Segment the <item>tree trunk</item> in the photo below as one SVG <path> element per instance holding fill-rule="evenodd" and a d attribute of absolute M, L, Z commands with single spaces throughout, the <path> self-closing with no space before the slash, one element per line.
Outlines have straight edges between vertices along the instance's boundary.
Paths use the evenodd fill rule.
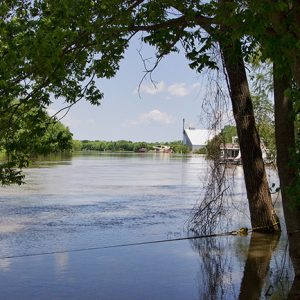
<path fill-rule="evenodd" d="M 294 283 L 289 296 L 290 299 L 300 299 L 300 212 L 299 207 L 293 207 L 288 194 L 287 189 L 294 182 L 296 174 L 294 169 L 291 163 L 292 159 L 292 152 L 295 148 L 295 138 L 294 129 L 293 108 L 292 101 L 285 95 L 285 91 L 290 87 L 290 78 L 284 76 L 279 76 L 275 65 L 274 67 L 274 91 L 275 113 L 275 126 L 276 138 L 277 160 L 277 164 L 281 189 L 284 214 L 289 241 L 289 252 L 293 264 L 295 275 Z"/>
<path fill-rule="evenodd" d="M 273 252 L 276 248 L 280 237 L 280 233 L 272 235 L 268 234 L 263 235 L 259 233 L 252 234 L 249 246 L 247 258 L 245 265 L 243 277 L 241 284 L 240 292 L 239 296 L 239 300 L 260 299 L 261 294 L 269 269 L 270 262 Z M 267 297 L 269 295 L 264 295 Z"/>
<path fill-rule="evenodd" d="M 236 123 L 239 141 L 245 181 L 250 212 L 252 227 L 254 231 L 269 232 L 280 231 L 280 226 L 276 215 L 273 208 L 263 160 L 260 145 L 260 139 L 255 125 L 255 121 L 252 103 L 246 74 L 239 41 L 232 42 L 220 43 L 221 50 L 223 55 L 224 65 L 228 76 L 228 80 L 230 88 L 230 93 L 234 116 Z"/>

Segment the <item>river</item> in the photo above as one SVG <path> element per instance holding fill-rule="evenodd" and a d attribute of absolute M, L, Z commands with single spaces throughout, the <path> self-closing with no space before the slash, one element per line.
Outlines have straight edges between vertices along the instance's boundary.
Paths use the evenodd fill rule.
<path fill-rule="evenodd" d="M 83 153 L 69 156 L 46 158 L 37 162 L 26 170 L 26 184 L 19 187 L 1 187 L 0 200 L 0 299 L 209 299 L 237 299 L 249 294 L 247 284 L 256 279 L 260 280 L 256 292 L 264 300 L 268 295 L 284 297 L 289 288 L 292 276 L 286 249 L 286 237 L 271 238 L 253 235 L 241 236 L 225 236 L 194 240 L 186 240 L 109 248 L 111 246 L 182 238 L 187 236 L 187 223 L 192 214 L 192 210 L 203 197 L 208 176 L 209 164 L 203 156 L 186 156 L 163 154 L 117 154 Z M 250 226 L 249 215 L 242 175 L 241 167 L 237 166 L 230 172 L 235 174 L 231 197 L 234 204 L 222 226 L 224 232 Z M 246 268 L 253 258 L 260 268 L 265 269 L 264 276 L 256 274 Z M 269 181 L 277 181 L 271 169 Z M 279 200 L 275 205 L 281 215 L 281 208 Z"/>

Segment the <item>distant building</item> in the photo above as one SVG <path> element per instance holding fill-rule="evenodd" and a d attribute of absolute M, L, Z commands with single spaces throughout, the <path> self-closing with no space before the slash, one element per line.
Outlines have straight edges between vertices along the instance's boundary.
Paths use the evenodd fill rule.
<path fill-rule="evenodd" d="M 216 134 L 214 131 L 205 129 L 198 129 L 191 127 L 189 127 L 185 128 L 185 122 L 183 119 L 183 144 L 185 144 L 191 151 L 195 151 L 200 149 L 206 146 L 208 142 L 214 138 Z"/>
<path fill-rule="evenodd" d="M 157 153 L 171 153 L 172 151 L 171 147 L 169 146 L 163 145 L 159 145 L 154 147 L 154 151 Z"/>
<path fill-rule="evenodd" d="M 241 162 L 241 156 L 240 149 L 237 136 L 233 136 L 232 139 L 232 143 L 228 143 L 222 144 L 220 146 L 220 161 L 221 163 L 225 163 L 240 164 Z"/>
<path fill-rule="evenodd" d="M 241 155 L 240 148 L 237 136 L 233 136 L 232 139 L 232 143 L 221 144 L 220 147 L 220 162 L 222 163 L 241 164 Z M 268 164 L 273 162 L 272 154 L 270 152 L 266 147 L 264 143 L 263 139 L 260 140 L 260 145 L 262 153 L 262 156 L 264 163 Z"/>

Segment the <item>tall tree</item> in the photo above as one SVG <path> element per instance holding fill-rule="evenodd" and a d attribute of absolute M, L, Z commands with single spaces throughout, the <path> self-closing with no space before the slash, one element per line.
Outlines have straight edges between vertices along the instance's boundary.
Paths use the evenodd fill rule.
<path fill-rule="evenodd" d="M 300 189 L 295 185 L 299 184 L 299 179 L 300 173 L 299 164 L 295 163 L 296 148 L 295 139 L 295 125 L 294 118 L 295 112 L 291 95 L 294 88 L 293 81 L 299 91 L 300 85 L 300 21 L 299 17 L 300 7 L 299 1 L 284 1 L 280 0 L 270 1 L 260 1 L 252 0 L 246 1 L 241 16 L 237 17 L 242 20 L 241 27 L 244 27 L 244 34 L 251 35 L 255 43 L 259 44 L 263 59 L 268 58 L 274 63 L 274 92 L 275 114 L 275 127 L 277 158 L 277 163 L 285 217 L 290 246 L 290 255 L 292 259 L 295 272 L 295 280 L 290 295 L 291 299 L 300 298 L 300 253 L 299 249 L 300 241 L 300 207 L 295 200 L 300 198 Z"/>
<path fill-rule="evenodd" d="M 289 188 L 295 184 L 297 175 L 295 165 L 292 164 L 295 147 L 294 119 L 292 114 L 293 110 L 293 103 L 286 93 L 290 86 L 291 78 L 284 75 L 279 75 L 275 64 L 274 73 L 274 88 L 275 110 L 275 129 L 276 137 L 277 159 L 277 163 L 279 174 L 286 226 L 289 237 L 289 250 L 295 273 L 295 278 L 290 295 L 290 299 L 295 299 L 300 297 L 300 231 L 300 210 L 298 205 L 294 200 L 298 195 L 291 195 Z"/>
<path fill-rule="evenodd" d="M 253 106 L 247 77 L 243 57 L 245 55 L 242 51 L 242 46 L 239 35 L 235 34 L 235 28 L 232 28 L 232 20 L 236 13 L 236 5 L 234 1 L 230 0 L 219 0 L 219 13 L 216 17 L 220 25 L 216 34 L 222 54 L 226 71 L 228 76 L 228 82 L 233 112 L 237 128 L 246 187 L 249 204 L 251 219 L 251 223 L 254 230 L 271 232 L 280 230 L 279 222 L 273 207 L 263 160 L 260 145 L 260 138 L 256 127 Z"/>
<path fill-rule="evenodd" d="M 271 197 L 260 146 L 260 138 L 256 129 L 254 113 L 244 64 L 240 48 L 240 42 L 233 40 L 231 43 L 225 42 L 220 43 L 226 69 L 230 86 L 230 91 L 234 117 L 236 122 L 241 154 L 247 193 L 253 230 L 262 231 L 275 231 L 280 230 L 277 216 L 273 208 Z"/>

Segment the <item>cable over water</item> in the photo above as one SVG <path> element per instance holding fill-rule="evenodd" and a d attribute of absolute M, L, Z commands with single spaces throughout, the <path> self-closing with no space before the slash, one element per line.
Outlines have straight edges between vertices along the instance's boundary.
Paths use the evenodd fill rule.
<path fill-rule="evenodd" d="M 128 243 L 112 245 L 95 247 L 91 247 L 75 249 L 57 251 L 53 251 L 27 254 L 17 255 L 6 256 L 0 257 L 0 260 L 18 258 L 31 257 L 49 255 L 77 252 L 89 251 L 98 250 L 127 247 L 154 244 L 172 242 L 197 239 L 215 237 L 219 236 L 236 235 L 241 231 L 239 230 L 240 231 L 235 231 L 220 233 L 206 235 L 202 235 L 187 237 L 168 239 L 150 241 L 146 241 L 133 243 Z"/>
<path fill-rule="evenodd" d="M 187 240 L 199 239 L 206 238 L 231 235 L 235 236 L 236 235 L 244 236 L 253 231 L 253 229 L 249 229 L 244 227 L 237 230 L 221 233 L 194 236 L 178 238 L 149 241 L 138 242 L 134 243 L 128 243 L 112 245 L 104 246 L 91 247 L 75 249 L 56 251 L 44 252 L 40 253 L 36 253 L 17 255 L 6 256 L 0 257 L 0 260 L 17 258 L 32 257 L 38 256 L 58 254 L 67 253 L 78 252 L 98 250 L 127 247 L 144 245 L 153 244 L 172 242 Z M 295 233 L 299 233 L 299 230 L 294 232 Z"/>

